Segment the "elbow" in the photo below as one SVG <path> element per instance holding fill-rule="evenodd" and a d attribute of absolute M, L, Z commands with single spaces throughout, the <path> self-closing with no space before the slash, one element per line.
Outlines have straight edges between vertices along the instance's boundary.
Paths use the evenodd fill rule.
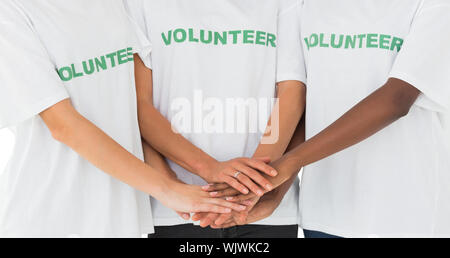
<path fill-rule="evenodd" d="M 399 119 L 408 115 L 413 105 L 419 96 L 421 92 L 416 88 L 414 86 L 407 83 L 401 80 L 395 79 L 390 79 L 384 88 L 390 98 L 390 103 L 395 114 L 397 119 Z"/>
<path fill-rule="evenodd" d="M 410 113 L 411 108 L 414 102 L 403 96 L 400 96 L 398 95 L 393 98 L 392 103 L 394 118 L 398 119 L 402 118 L 406 116 Z"/>
<path fill-rule="evenodd" d="M 399 119 L 405 117 L 409 114 L 411 107 L 412 106 L 402 106 L 398 108 L 397 115 Z"/>
<path fill-rule="evenodd" d="M 47 123 L 48 128 L 49 128 L 52 138 L 57 141 L 69 145 L 75 141 L 76 144 L 76 132 L 82 131 L 84 119 L 76 113 L 74 114 L 65 114 L 65 116 L 59 116 L 51 121 L 50 123 Z"/>
<path fill-rule="evenodd" d="M 70 126 L 67 125 L 63 123 L 60 124 L 56 125 L 55 125 L 50 128 L 49 128 L 53 139 L 59 142 L 66 144 L 69 142 L 71 133 L 70 132 Z"/>

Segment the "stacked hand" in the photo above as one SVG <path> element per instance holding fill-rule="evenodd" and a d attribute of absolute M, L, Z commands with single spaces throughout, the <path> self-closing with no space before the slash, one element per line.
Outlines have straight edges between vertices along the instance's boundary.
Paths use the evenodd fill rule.
<path fill-rule="evenodd" d="M 204 191 L 209 192 L 210 196 L 220 199 L 224 199 L 231 202 L 242 205 L 247 207 L 244 211 L 235 211 L 232 213 L 225 214 L 209 213 L 198 213 L 194 215 L 192 219 L 195 221 L 200 221 L 201 227 L 224 228 L 252 223 L 253 223 L 266 218 L 270 216 L 281 203 L 283 194 L 275 188 L 281 185 L 289 179 L 279 176 L 270 178 L 271 184 L 274 188 L 265 190 L 263 195 L 254 192 L 245 194 L 239 191 L 227 184 L 222 183 L 216 184 L 212 184 L 202 187 Z M 272 167 L 279 167 L 279 160 L 272 165 Z"/>
<path fill-rule="evenodd" d="M 221 228 L 226 228 L 241 225 L 251 224 L 269 217 L 274 212 L 281 202 L 282 198 L 278 195 L 277 190 L 264 195 L 262 198 L 251 194 L 246 196 L 242 195 L 234 198 L 238 200 L 246 200 L 236 202 L 248 207 L 243 211 L 235 211 L 232 213 L 223 214 L 207 213 L 198 213 L 194 215 L 192 219 L 195 221 L 201 221 L 200 226 L 205 227 L 209 226 L 216 229 Z"/>
<path fill-rule="evenodd" d="M 190 215 L 187 213 L 194 212 L 211 212 L 221 214 L 229 214 L 233 211 L 244 211 L 247 207 L 236 203 L 230 202 L 223 199 L 210 197 L 208 193 L 204 192 L 199 186 L 188 185 L 172 179 L 168 181 L 158 194 L 157 199 L 163 203 L 164 205 L 177 211 L 183 218 L 188 219 Z"/>
<path fill-rule="evenodd" d="M 267 164 L 271 161 L 266 158 L 257 159 L 241 158 L 223 162 L 217 162 L 212 166 L 209 167 L 206 180 L 212 184 L 204 187 L 194 186 L 190 186 L 177 179 L 175 173 L 172 172 L 173 176 L 169 186 L 162 188 L 166 189 L 160 199 L 166 206 L 175 210 L 184 220 L 189 220 L 191 216 L 189 212 L 208 212 L 208 219 L 213 221 L 219 218 L 219 214 L 228 214 L 227 218 L 225 216 L 220 219 L 228 222 L 231 218 L 231 211 L 244 212 L 248 209 L 249 203 L 247 196 L 262 196 L 264 193 L 273 189 L 272 184 L 261 174 L 266 174 L 272 177 L 278 175 L 277 171 Z M 231 199 L 218 198 L 226 195 L 241 197 L 247 205 L 242 204 Z M 184 195 L 183 198 L 175 198 L 175 195 Z"/>
<path fill-rule="evenodd" d="M 182 185 L 178 185 L 179 188 L 184 188 L 186 198 L 175 205 L 172 200 L 171 205 L 173 209 L 177 210 L 179 215 L 187 221 L 191 218 L 189 211 L 196 212 L 192 218 L 195 221 L 200 221 L 201 227 L 224 228 L 252 223 L 266 218 L 271 215 L 278 206 L 281 201 L 274 190 L 274 185 L 270 182 L 269 178 L 273 178 L 279 174 L 275 169 L 267 164 L 270 162 L 268 158 L 256 159 L 241 158 L 225 162 L 219 162 L 214 166 L 210 168 L 209 175 L 207 179 L 211 184 L 202 187 Z M 201 198 L 197 200 L 197 205 L 203 204 L 203 207 L 193 207 L 192 200 L 190 197 L 196 196 Z M 219 205 L 221 209 L 218 211 L 212 210 L 217 208 Z M 202 193 L 197 192 L 200 188 Z M 182 209 L 176 208 L 186 206 Z"/>
<path fill-rule="evenodd" d="M 259 196 L 262 196 L 267 191 L 273 190 L 273 185 L 261 174 L 265 174 L 272 177 L 277 176 L 278 172 L 266 163 L 270 163 L 270 159 L 266 158 L 255 159 L 245 158 L 239 158 L 224 162 L 216 162 L 215 164 L 208 168 L 203 177 L 208 183 L 219 184 L 219 188 L 214 189 L 207 186 L 204 189 L 210 192 L 211 197 L 218 197 L 218 191 L 228 190 L 224 194 L 232 193 L 233 194 L 240 193 L 245 195 L 250 193 L 250 191 Z M 225 189 L 229 187 L 230 189 Z"/>

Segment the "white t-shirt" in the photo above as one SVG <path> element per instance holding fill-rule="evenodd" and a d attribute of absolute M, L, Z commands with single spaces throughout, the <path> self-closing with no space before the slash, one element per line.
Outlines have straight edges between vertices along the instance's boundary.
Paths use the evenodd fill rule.
<path fill-rule="evenodd" d="M 137 237 L 153 232 L 149 197 L 118 181 L 96 168 L 67 146 L 53 139 L 50 132 L 38 114 L 53 105 L 69 97 L 76 110 L 100 128 L 130 152 L 142 159 L 143 155 L 137 117 L 137 108 L 134 78 L 133 54 L 141 45 L 121 0 L 81 0 L 71 1 L 49 0 L 29 1 L 23 0 L 1 0 L 0 8 L 0 128 L 10 127 L 17 137 L 13 155 L 5 171 L 0 178 L 0 237 Z"/>
<path fill-rule="evenodd" d="M 305 168 L 300 194 L 301 214 L 301 224 L 305 229 L 321 231 L 345 237 L 413 237 L 450 236 L 450 180 L 448 124 L 443 123 L 449 115 L 450 99 L 450 2 L 446 0 L 305 0 L 302 8 L 301 19 L 301 31 L 307 68 L 307 138 L 312 137 L 328 126 L 359 102 L 385 83 L 391 77 L 403 80 L 420 89 L 423 93 L 412 108 L 409 115 L 396 122 L 364 142 Z"/>
<path fill-rule="evenodd" d="M 222 1 L 200 0 L 126 0 L 133 17 L 150 39 L 153 46 L 151 56 L 143 61 L 153 70 L 154 104 L 165 117 L 171 121 L 179 132 L 191 142 L 218 160 L 224 161 L 240 157 L 252 157 L 259 144 L 271 113 L 277 82 L 288 80 L 306 81 L 299 32 L 299 12 L 297 0 L 227 0 Z M 272 217 L 257 224 L 285 225 L 298 223 L 298 182 L 296 182 L 282 204 Z M 153 199 L 152 205 L 156 225 L 167 226 L 187 223 L 174 212 Z M 191 184 L 204 185 L 205 181 L 174 163 L 169 161 L 171 167 L 184 182 Z M 246 102 L 250 108 L 245 109 Z"/>

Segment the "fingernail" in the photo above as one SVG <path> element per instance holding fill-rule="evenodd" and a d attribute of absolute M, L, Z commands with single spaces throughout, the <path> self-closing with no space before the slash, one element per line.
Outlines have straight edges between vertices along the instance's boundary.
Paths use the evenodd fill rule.
<path fill-rule="evenodd" d="M 205 185 L 207 186 L 203 186 L 202 189 L 204 190 L 208 190 L 210 187 L 210 185 Z"/>
<path fill-rule="evenodd" d="M 249 192 L 249 190 L 247 189 L 245 189 L 243 190 L 244 194 L 248 194 Z"/>
<path fill-rule="evenodd" d="M 231 209 L 227 208 L 225 210 L 226 213 L 231 213 Z"/>
<path fill-rule="evenodd" d="M 226 197 L 226 198 L 227 201 L 231 201 L 235 198 L 233 197 Z"/>
<path fill-rule="evenodd" d="M 267 188 L 270 192 L 271 191 L 273 190 L 273 186 L 271 184 L 267 184 L 266 186 L 266 190 Z"/>
<path fill-rule="evenodd" d="M 189 219 L 189 215 L 186 214 L 183 216 L 185 220 L 188 220 Z"/>
<path fill-rule="evenodd" d="M 252 205 L 254 203 L 250 201 L 244 201 L 244 204 L 248 206 Z"/>
<path fill-rule="evenodd" d="M 278 174 L 279 173 L 275 170 L 273 170 L 272 173 L 272 175 L 277 176 Z"/>
<path fill-rule="evenodd" d="M 211 191 L 210 196 L 214 197 L 218 195 L 218 192 L 212 192 Z"/>
<path fill-rule="evenodd" d="M 263 196 L 264 194 L 265 193 L 260 190 L 258 190 L 257 193 L 259 196 Z"/>
<path fill-rule="evenodd" d="M 245 206 L 241 206 L 238 208 L 242 211 L 246 210 L 247 207 Z"/>

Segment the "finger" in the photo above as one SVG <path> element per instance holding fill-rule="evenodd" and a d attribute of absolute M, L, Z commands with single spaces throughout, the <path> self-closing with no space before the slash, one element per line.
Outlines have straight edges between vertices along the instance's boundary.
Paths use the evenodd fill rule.
<path fill-rule="evenodd" d="M 254 159 L 261 161 L 267 164 L 270 164 L 271 162 L 271 158 L 269 157 L 255 157 Z"/>
<path fill-rule="evenodd" d="M 237 203 L 229 202 L 225 200 L 217 198 L 209 198 L 204 200 L 205 203 L 214 205 L 215 206 L 219 206 L 227 208 L 240 212 L 246 210 L 247 207 L 243 205 Z M 216 212 L 213 210 L 212 210 L 208 212 L 219 213 L 230 213 L 228 212 Z"/>
<path fill-rule="evenodd" d="M 216 192 L 212 192 L 210 193 L 211 197 L 219 198 L 233 196 L 241 195 L 241 193 L 235 189 L 233 188 L 229 188 L 227 189 L 222 191 Z"/>
<path fill-rule="evenodd" d="M 214 225 L 221 226 L 227 223 L 230 223 L 229 219 L 230 220 L 232 218 L 232 214 L 224 214 L 220 215 L 214 222 Z"/>
<path fill-rule="evenodd" d="M 268 175 L 273 177 L 278 175 L 278 173 L 275 169 L 261 161 L 254 159 L 243 159 L 247 165 L 251 167 Z"/>
<path fill-rule="evenodd" d="M 255 202 L 251 200 L 245 200 L 247 201 L 243 201 L 241 204 L 246 206 L 249 207 L 256 205 L 255 204 Z"/>
<path fill-rule="evenodd" d="M 196 213 L 192 216 L 192 220 L 195 221 L 200 221 L 208 215 L 208 213 Z"/>
<path fill-rule="evenodd" d="M 202 187 L 203 190 L 209 192 L 213 192 L 222 191 L 231 187 L 227 184 L 225 183 L 222 183 L 218 184 L 210 184 Z"/>
<path fill-rule="evenodd" d="M 246 186 L 252 192 L 259 196 L 263 196 L 265 192 L 265 191 L 256 185 L 249 177 L 244 174 L 239 174 L 237 178 L 240 182 Z"/>
<path fill-rule="evenodd" d="M 211 224 L 211 228 L 214 225 L 220 227 L 223 225 L 232 223 L 236 223 L 235 222 L 234 216 L 237 214 L 233 213 L 231 214 L 222 214 Z M 216 223 L 218 221 L 222 224 L 216 224 Z"/>
<path fill-rule="evenodd" d="M 203 202 L 203 203 L 196 205 L 195 209 L 194 207 L 194 212 L 220 213 L 221 214 L 231 213 L 233 209 L 225 206 L 225 205 L 214 204 L 212 203 Z"/>
<path fill-rule="evenodd" d="M 253 169 L 244 165 L 237 165 L 236 169 L 242 172 L 243 173 L 252 180 L 268 191 L 272 191 L 274 187 L 273 186 L 269 181 L 265 178 L 260 173 Z M 243 183 L 255 193 L 260 196 L 264 195 L 264 190 L 257 188 L 261 191 L 259 192 L 255 192 L 254 189 L 250 188 L 250 186 L 246 184 L 247 181 L 244 182 L 245 179 L 241 177 L 242 175 L 241 173 L 238 177 L 238 181 L 239 180 Z M 251 184 L 255 185 L 253 182 Z"/>
<path fill-rule="evenodd" d="M 230 202 L 239 203 L 243 203 L 245 201 L 253 199 L 257 197 L 254 193 L 253 193 L 246 195 L 242 195 L 226 197 L 225 200 Z"/>
<path fill-rule="evenodd" d="M 208 215 L 203 219 L 201 221 L 200 226 L 203 228 L 205 228 L 209 226 L 214 223 L 214 221 L 221 215 L 212 213 Z"/>
<path fill-rule="evenodd" d="M 189 213 L 177 212 L 178 215 L 185 220 L 190 220 L 191 216 Z"/>
<path fill-rule="evenodd" d="M 245 225 L 247 222 L 248 212 L 241 212 L 243 213 L 239 213 L 236 217 L 235 215 L 235 220 L 236 224 L 241 225 Z M 226 224 L 225 222 L 224 224 Z"/>
<path fill-rule="evenodd" d="M 245 194 L 249 194 L 250 191 L 243 185 L 240 183 L 234 178 L 230 176 L 228 176 L 223 180 L 232 187 L 240 192 L 240 193 Z"/>

